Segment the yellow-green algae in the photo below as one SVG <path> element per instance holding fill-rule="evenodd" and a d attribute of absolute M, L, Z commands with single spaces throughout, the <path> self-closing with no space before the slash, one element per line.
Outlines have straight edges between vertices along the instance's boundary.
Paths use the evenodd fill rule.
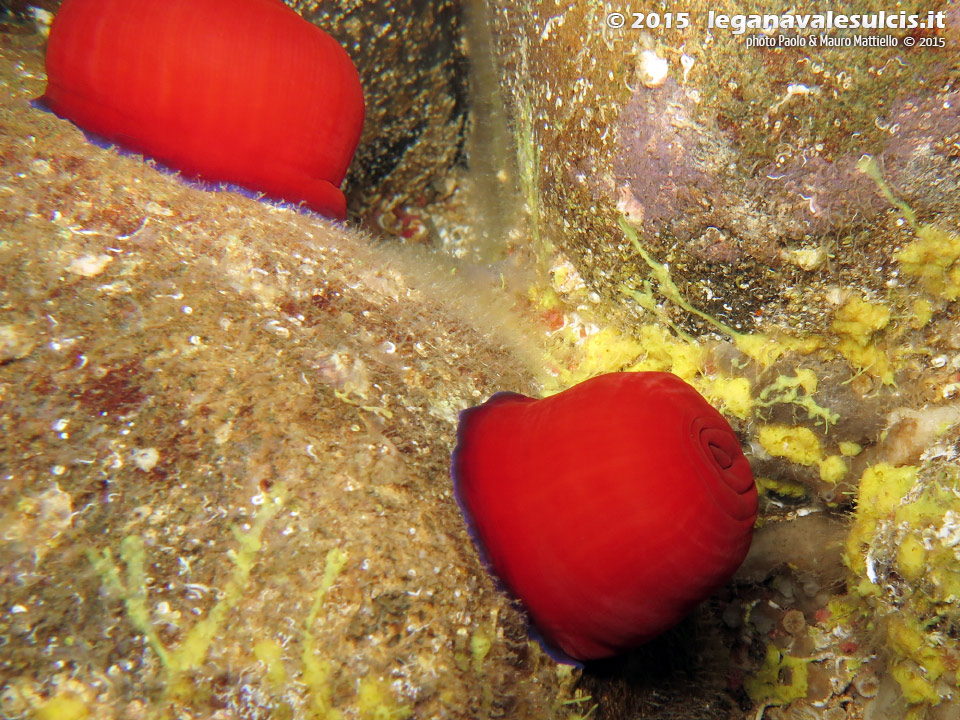
<path fill-rule="evenodd" d="M 472 635 L 470 641 L 470 648 L 474 669 L 479 672 L 487 655 L 492 647 L 492 640 L 482 628 L 478 628 Z"/>
<path fill-rule="evenodd" d="M 841 339 L 836 348 L 854 367 L 879 378 L 886 384 L 893 384 L 893 369 L 888 355 L 874 341 L 875 334 L 887 327 L 890 321 L 890 309 L 881 304 L 868 302 L 858 297 L 852 297 L 835 312 L 832 328 Z"/>
<path fill-rule="evenodd" d="M 121 578 L 120 570 L 109 547 L 100 552 L 91 550 L 87 554 L 109 593 L 123 600 L 127 615 L 131 622 L 147 639 L 151 648 L 158 656 L 166 672 L 165 692 L 175 695 L 188 695 L 194 691 L 185 675 L 198 667 L 204 662 L 211 644 L 221 629 L 223 622 L 240 600 L 262 545 L 261 539 L 266 525 L 282 506 L 287 489 L 280 484 L 264 503 L 248 531 L 244 532 L 233 527 L 238 550 L 228 550 L 228 556 L 233 564 L 233 571 L 218 600 L 205 618 L 197 621 L 177 647 L 171 650 L 161 640 L 154 625 L 147 603 L 147 554 L 143 539 L 137 535 L 129 535 L 122 541 L 120 556 L 126 569 L 125 579 Z"/>
<path fill-rule="evenodd" d="M 158 656 L 166 672 L 164 691 L 166 695 L 185 699 L 198 692 L 188 675 L 203 663 L 227 616 L 240 601 L 262 545 L 261 539 L 267 524 L 282 507 L 287 493 L 282 484 L 269 495 L 247 531 L 233 531 L 239 548 L 227 553 L 235 567 L 217 602 L 205 618 L 197 622 L 178 646 L 169 648 L 161 641 L 154 626 L 147 603 L 146 551 L 142 538 L 133 534 L 122 541 L 120 557 L 126 569 L 124 580 L 109 548 L 99 552 L 91 551 L 87 554 L 109 593 L 123 600 L 129 621 L 147 638 L 151 648 Z M 340 548 L 333 548 L 327 553 L 322 579 L 315 592 L 302 632 L 301 679 L 308 689 L 309 716 L 321 720 L 340 720 L 344 713 L 333 704 L 331 680 L 334 668 L 332 661 L 318 656 L 315 628 L 327 593 L 343 569 L 348 557 Z M 357 684 L 356 707 L 361 717 L 370 720 L 401 720 L 412 715 L 409 706 L 397 702 L 385 682 L 373 678 L 361 678 Z M 284 662 L 284 649 L 275 639 L 268 638 L 255 643 L 253 654 L 265 667 L 267 681 L 274 692 L 281 696 L 290 680 Z M 68 712 L 78 712 L 87 706 L 72 698 L 59 696 L 40 706 L 40 711 L 69 714 L 48 717 L 74 717 Z M 277 707 L 278 717 L 293 717 L 293 708 L 281 699 Z"/>
<path fill-rule="evenodd" d="M 91 711 L 84 699 L 67 694 L 55 696 L 39 705 L 34 711 L 32 717 L 36 720 L 84 720 L 90 716 Z"/>
<path fill-rule="evenodd" d="M 898 682 L 904 699 L 920 712 L 923 706 L 938 705 L 959 683 L 956 673 L 960 656 L 946 632 L 960 620 L 956 605 L 960 597 L 960 560 L 957 549 L 960 538 L 960 478 L 955 467 L 942 465 L 935 469 L 912 466 L 894 467 L 881 463 L 867 469 L 860 480 L 857 510 L 847 542 L 846 560 L 858 581 L 853 588 L 865 604 L 857 609 L 882 635 L 892 677 Z"/>
<path fill-rule="evenodd" d="M 847 441 L 841 441 L 838 445 L 842 455 L 848 457 L 854 457 L 863 451 L 859 444 Z"/>
<path fill-rule="evenodd" d="M 754 406 L 754 402 L 751 396 L 751 386 L 748 378 L 738 377 L 724 377 L 720 376 L 705 391 L 706 398 L 718 406 L 720 410 L 728 413 L 742 420 L 747 419 L 752 413 Z"/>
<path fill-rule="evenodd" d="M 895 196 L 883 177 L 876 160 L 865 154 L 858 163 L 858 169 L 872 179 L 889 202 L 896 207 L 904 219 L 914 231 L 916 239 L 893 255 L 900 264 L 905 275 L 919 279 L 927 291 L 949 301 L 955 301 L 960 295 L 960 234 L 941 229 L 929 224 L 918 223 L 916 215 L 910 206 Z M 916 306 L 918 316 L 929 318 L 931 308 L 928 302 L 926 307 Z"/>
<path fill-rule="evenodd" d="M 358 682 L 357 701 L 357 709 L 362 720 L 402 720 L 409 717 L 413 714 L 410 706 L 397 704 L 392 692 L 386 682 L 381 679 L 370 677 L 364 677 Z"/>
<path fill-rule="evenodd" d="M 534 245 L 540 254 L 540 261 L 543 262 L 549 253 L 549 244 L 541 238 L 541 228 L 540 205 L 538 198 L 540 158 L 540 146 L 537 141 L 532 108 L 529 102 L 524 99 L 517 103 L 520 115 L 516 134 L 517 140 L 517 160 L 520 189 L 526 204 L 529 220 L 529 231 Z"/>
<path fill-rule="evenodd" d="M 312 711 L 315 717 L 325 720 L 337 720 L 342 714 L 333 708 L 332 691 L 330 684 L 332 666 L 331 661 L 317 657 L 315 627 L 327 593 L 343 569 L 347 559 L 347 554 L 338 548 L 332 548 L 326 555 L 322 580 L 316 591 L 303 628 L 301 661 L 303 681 L 310 691 L 309 698 Z"/>
<path fill-rule="evenodd" d="M 281 644 L 273 638 L 266 638 L 255 643 L 253 647 L 254 656 L 266 667 L 266 677 L 271 686 L 273 691 L 282 691 L 289 679 L 283 661 L 284 650 Z"/>
<path fill-rule="evenodd" d="M 822 425 L 827 429 L 838 421 L 839 414 L 822 406 L 814 400 L 813 395 L 817 392 L 818 382 L 817 376 L 810 368 L 800 368 L 793 377 L 783 375 L 779 376 L 769 385 L 765 387 L 760 391 L 757 403 L 757 407 L 768 407 L 775 404 L 791 403 L 807 411 L 807 417 Z"/>
<path fill-rule="evenodd" d="M 756 476 L 755 481 L 761 493 L 797 499 L 807 498 L 808 490 L 802 483 L 788 480 L 774 479 L 763 476 Z"/>
<path fill-rule="evenodd" d="M 867 469 L 859 480 L 855 521 L 847 538 L 847 563 L 859 575 L 866 576 L 866 562 L 863 548 L 867 546 L 872 538 L 880 521 L 891 513 L 905 495 L 916 483 L 918 468 L 913 466 L 895 467 L 885 463 L 880 463 Z"/>
<path fill-rule="evenodd" d="M 845 477 L 849 469 L 848 463 L 842 455 L 830 455 L 822 460 L 819 465 L 820 476 L 823 481 L 830 484 L 835 485 Z"/>
<path fill-rule="evenodd" d="M 794 427 L 782 425 L 765 425 L 759 428 L 758 439 L 762 447 L 772 456 L 785 458 L 791 462 L 808 466 L 817 463 L 821 458 L 821 446 L 818 438 L 813 431 L 805 427 Z"/>
<path fill-rule="evenodd" d="M 783 705 L 806 696 L 808 688 L 808 659 L 793 657 L 785 654 L 773 644 L 768 644 L 764 662 L 754 675 L 745 680 L 744 687 L 747 693 L 755 703 L 770 705 Z"/>

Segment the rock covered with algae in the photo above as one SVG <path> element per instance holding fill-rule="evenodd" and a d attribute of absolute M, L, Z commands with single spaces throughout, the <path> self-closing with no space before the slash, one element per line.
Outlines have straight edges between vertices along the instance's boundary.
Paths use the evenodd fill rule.
<path fill-rule="evenodd" d="M 0 415 L 4 480 L 0 495 L 0 677 L 0 714 L 10 718 L 159 717 L 383 718 L 571 715 L 569 680 L 528 643 L 523 622 L 482 571 L 451 493 L 447 464 L 458 411 L 503 386 L 534 392 L 522 325 L 512 323 L 483 273 L 459 281 L 453 264 L 376 247 L 355 231 L 232 194 L 200 192 L 140 161 L 89 144 L 75 127 L 28 104 L 43 89 L 42 52 L 35 36 L 5 36 L 0 51 L 0 224 L 0 265 Z"/>
<path fill-rule="evenodd" d="M 528 288 L 524 309 L 550 328 L 547 348 L 490 293 L 489 273 L 370 245 L 365 237 L 233 196 L 198 194 L 132 159 L 91 148 L 71 126 L 27 108 L 41 89 L 40 55 L 27 38 L 4 45 L 3 266 L 16 269 L 4 287 L 0 364 L 8 482 L 3 489 L 4 617 L 4 713 L 36 717 L 145 716 L 185 712 L 212 717 L 572 716 L 657 717 L 953 717 L 956 576 L 954 474 L 958 436 L 960 252 L 950 160 L 952 88 L 941 83 L 943 67 L 842 54 L 747 50 L 740 38 L 701 31 L 635 37 L 603 26 L 608 6 L 494 2 L 490 17 L 515 131 L 520 191 L 531 223 L 525 248 L 512 236 L 514 258 L 532 258 L 546 272 Z M 619 666 L 580 675 L 559 671 L 526 641 L 521 621 L 481 571 L 450 496 L 446 464 L 457 410 L 501 388 L 536 394 L 538 368 L 548 392 L 606 370 L 670 370 L 696 385 L 740 431 L 764 494 L 763 525 L 740 577 L 707 605 L 705 624 Z M 873 131 L 862 112 L 880 101 L 884 111 Z M 678 673 L 657 673 L 665 659 L 685 655 Z M 865 149 L 883 162 L 858 163 Z"/>
<path fill-rule="evenodd" d="M 900 44 L 857 51 L 831 44 L 751 48 L 747 38 L 799 34 L 707 28 L 707 13 L 742 13 L 736 3 L 661 9 L 689 11 L 689 26 L 634 31 L 628 9 L 613 3 L 491 2 L 489 16 L 503 73 L 503 98 L 516 130 L 519 182 L 549 281 L 537 297 L 545 311 L 556 315 L 554 369 L 559 387 L 606 370 L 669 370 L 688 380 L 730 417 L 742 435 L 765 499 L 753 551 L 720 607 L 731 650 L 720 661 L 743 718 L 952 717 L 957 713 L 955 578 L 960 566 L 955 543 L 960 375 L 960 176 L 956 165 L 958 19 L 954 8 L 943 8 L 943 28 L 891 32 Z M 582 682 L 599 702 L 598 717 L 617 717 L 631 691 L 586 674 Z M 681 717 L 691 707 L 678 700 L 661 705 L 661 715 Z M 797 12 L 788 4 L 766 3 L 757 13 Z M 608 17 L 626 12 L 627 28 L 611 27 Z M 857 11 L 871 14 L 886 8 L 866 2 Z"/>
<path fill-rule="evenodd" d="M 960 19 L 955 9 L 943 8 L 942 28 L 884 33 L 825 31 L 830 37 L 851 40 L 854 35 L 891 35 L 900 42 L 896 47 L 850 48 L 818 44 L 820 30 L 741 31 L 708 25 L 708 12 L 729 17 L 746 11 L 740 3 L 728 2 L 671 7 L 655 13 L 660 26 L 648 27 L 642 9 L 612 2 L 562 4 L 492 1 L 489 15 L 500 52 L 506 102 L 517 129 L 524 184 L 535 192 L 543 235 L 571 258 L 590 286 L 611 295 L 646 272 L 615 225 L 625 215 L 663 261 L 669 262 L 678 283 L 704 309 L 739 329 L 752 329 L 756 312 L 803 328 L 823 328 L 824 314 L 799 288 L 823 289 L 828 284 L 852 284 L 882 294 L 891 276 L 877 268 L 889 268 L 895 247 L 884 213 L 889 206 L 873 182 L 856 165 L 864 153 L 873 156 L 902 197 L 923 216 L 958 214 L 956 158 L 960 97 L 954 81 Z M 803 46 L 751 47 L 750 40 L 799 36 L 814 39 Z M 798 11 L 791 3 L 766 2 L 750 11 L 772 15 Z M 875 13 L 886 8 L 878 2 L 857 5 L 857 13 Z M 943 45 L 922 47 L 919 35 Z M 619 12 L 625 26 L 611 21 Z M 918 44 L 904 47 L 907 35 Z M 632 27 L 639 17 L 645 28 Z"/>

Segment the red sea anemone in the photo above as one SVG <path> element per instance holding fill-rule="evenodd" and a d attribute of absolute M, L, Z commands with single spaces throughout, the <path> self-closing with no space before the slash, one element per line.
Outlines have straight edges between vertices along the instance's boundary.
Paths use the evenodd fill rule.
<path fill-rule="evenodd" d="M 546 648 L 563 659 L 590 660 L 613 656 L 637 647 L 674 625 L 730 578 L 748 552 L 757 511 L 757 494 L 751 468 L 731 427 L 692 387 L 670 373 L 607 373 L 540 401 L 513 393 L 498 393 L 483 405 L 462 412 L 452 470 L 456 494 L 486 562 L 510 592 L 522 602 Z"/>
<path fill-rule="evenodd" d="M 304 204 L 319 213 L 341 219 L 346 215 L 345 199 L 339 188 L 359 140 L 364 114 L 362 90 L 355 67 L 337 42 L 278 0 L 64 0 L 53 22 L 46 59 L 48 85 L 42 101 L 55 113 L 124 148 L 148 155 L 192 178 L 236 184 L 275 199 Z"/>

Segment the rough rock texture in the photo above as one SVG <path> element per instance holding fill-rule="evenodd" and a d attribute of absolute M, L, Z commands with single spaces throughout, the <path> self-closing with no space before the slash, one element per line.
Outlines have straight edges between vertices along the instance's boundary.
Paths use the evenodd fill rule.
<path fill-rule="evenodd" d="M 442 253 L 395 251 L 356 233 L 230 195 L 199 193 L 133 159 L 92 148 L 70 125 L 28 108 L 42 86 L 39 40 L 4 35 L 0 216 L 3 221 L 0 350 L 3 487 L 0 494 L 2 712 L 10 716 L 403 717 L 773 718 L 955 718 L 960 554 L 957 549 L 960 363 L 960 234 L 957 230 L 956 19 L 948 20 L 943 50 L 747 49 L 743 36 L 707 30 L 694 7 L 691 28 L 645 34 L 605 26 L 610 4 L 490 3 L 493 34 L 478 33 L 476 1 L 467 23 L 478 128 L 469 176 L 443 177 L 460 146 L 457 89 L 442 78 L 460 60 L 450 5 L 418 30 L 377 3 L 345 5 L 348 48 L 372 27 L 413 32 L 437 54 L 416 94 L 441 124 L 423 135 L 422 172 L 387 171 L 377 226 L 481 263 L 455 265 Z M 672 371 L 693 384 L 733 422 L 753 465 L 763 497 L 756 545 L 742 573 L 685 626 L 632 656 L 571 673 L 527 643 L 521 618 L 482 573 L 450 495 L 446 468 L 457 410 L 503 388 L 534 393 L 617 369 Z M 381 44 L 362 74 L 383 87 L 384 114 L 407 72 L 391 74 L 378 52 L 400 64 L 403 37 Z M 503 132 L 485 54 L 497 48 L 514 138 Z M 423 209 L 421 191 L 438 176 L 451 195 Z M 651 82 L 651 55 L 669 63 L 662 85 Z M 386 13 L 380 26 L 361 23 L 366 10 Z M 397 128 L 409 128 L 417 108 L 408 104 Z M 872 167 L 856 164 L 863 151 L 881 161 Z M 511 196 L 514 145 L 519 196 Z"/>
<path fill-rule="evenodd" d="M 709 716 L 726 712 L 717 699 L 733 700 L 744 716 L 776 718 L 948 717 L 955 713 L 957 612 L 949 603 L 960 568 L 955 546 L 958 429 L 954 405 L 960 385 L 957 327 L 960 290 L 960 170 L 958 165 L 960 24 L 955 5 L 903 6 L 904 12 L 944 11 L 946 28 L 861 33 L 895 38 L 899 45 L 856 48 L 819 43 L 819 30 L 800 33 L 808 42 L 751 48 L 751 38 L 796 40 L 798 33 L 707 28 L 707 13 L 742 14 L 744 5 L 730 2 L 643 9 L 610 2 L 578 3 L 491 1 L 489 14 L 517 144 L 519 186 L 528 205 L 532 240 L 547 260 L 559 302 L 558 332 L 583 350 L 576 380 L 608 369 L 669 370 L 689 380 L 729 416 L 741 433 L 764 497 L 754 551 L 731 595 L 719 599 L 729 655 L 709 653 L 724 670 L 727 689 L 699 698 L 636 682 L 644 673 L 626 666 L 600 684 L 587 672 L 581 682 L 598 700 L 597 718 Z M 764 2 L 750 13 L 825 13 L 827 5 Z M 659 10 L 660 28 L 633 29 L 631 10 Z M 666 26 L 667 12 L 689 12 L 687 27 Z M 889 8 L 865 1 L 847 10 L 872 14 Z M 610 27 L 613 12 L 626 12 L 624 28 Z M 708 662 L 693 673 L 697 680 L 710 678 Z M 592 308 L 604 318 L 590 327 Z"/>
<path fill-rule="evenodd" d="M 394 254 L 354 231 L 228 193 L 203 193 L 141 162 L 87 143 L 76 127 L 28 105 L 42 90 L 42 52 L 36 36 L 4 36 L 0 45 L 0 266 L 0 467 L 0 558 L 1 714 L 7 717 L 339 717 L 564 717 L 569 678 L 527 641 L 523 622 L 482 571 L 452 495 L 447 465 L 458 411 L 499 388 L 535 392 L 517 332 L 497 328 L 508 316 L 482 275 L 458 285 L 440 259 Z M 469 308 L 489 294 L 480 315 Z"/>
<path fill-rule="evenodd" d="M 796 31 L 765 34 L 707 27 L 707 12 L 744 13 L 742 4 L 727 2 L 667 8 L 688 13 L 688 27 L 667 27 L 664 10 L 659 29 L 631 29 L 634 18 L 621 3 L 523 3 L 500 0 L 491 3 L 491 20 L 498 42 L 509 109 L 517 126 L 520 157 L 527 159 L 524 181 L 535 198 L 544 236 L 571 257 L 589 285 L 613 298 L 622 284 L 635 286 L 647 271 L 616 226 L 621 214 L 630 218 L 659 260 L 669 262 L 678 285 L 709 312 L 738 328 L 752 328 L 751 313 L 778 314 L 782 321 L 822 329 L 823 314 L 782 290 L 839 281 L 881 290 L 894 247 L 869 230 L 889 204 L 854 164 L 865 153 L 877 158 L 887 179 L 922 218 L 958 214 L 957 140 L 960 135 L 959 96 L 955 81 L 958 62 L 957 8 L 941 7 L 947 14 L 946 29 L 913 32 L 911 39 L 935 38 L 946 47 L 903 47 L 908 31 L 888 31 L 902 43 L 897 47 L 748 47 L 750 38 L 796 37 Z M 669 64 L 668 76 L 651 80 L 647 64 L 654 56 Z M 769 14 L 797 11 L 790 3 L 769 2 L 750 10 Z M 611 12 L 627 12 L 626 27 L 613 29 L 606 20 Z M 855 12 L 879 12 L 882 3 L 858 3 Z M 825 12 L 826 4 L 804 5 L 804 12 Z M 702 278 L 710 277 L 710 293 L 703 292 Z"/>
<path fill-rule="evenodd" d="M 340 41 L 358 66 L 367 104 L 367 117 L 358 152 L 348 174 L 346 190 L 351 211 L 366 218 L 380 230 L 402 235 L 397 218 L 405 206 L 420 207 L 442 191 L 444 177 L 456 163 L 463 161 L 468 119 L 467 70 L 459 0 L 425 3 L 408 0 L 400 2 L 354 0 L 350 2 L 322 3 L 311 0 L 290 0 L 289 4 Z"/>

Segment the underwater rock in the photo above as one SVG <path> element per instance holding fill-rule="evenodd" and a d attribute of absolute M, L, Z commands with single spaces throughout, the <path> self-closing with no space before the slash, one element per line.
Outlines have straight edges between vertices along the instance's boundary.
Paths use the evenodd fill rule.
<path fill-rule="evenodd" d="M 621 285 L 632 286 L 646 271 L 615 225 L 619 216 L 626 214 L 659 260 L 669 262 L 679 287 L 693 297 L 708 276 L 711 293 L 700 307 L 737 328 L 751 327 L 750 315 L 761 310 L 768 317 L 783 311 L 811 327 L 821 327 L 824 319 L 812 305 L 782 292 L 784 287 L 820 284 L 816 263 L 784 264 L 784 251 L 829 252 L 832 281 L 884 291 L 885 275 L 872 270 L 889 265 L 895 244 L 880 241 L 872 228 L 890 206 L 873 181 L 857 169 L 862 154 L 875 156 L 889 182 L 921 216 L 960 214 L 957 198 L 960 184 L 952 142 L 960 131 L 959 94 L 951 85 L 949 54 L 958 52 L 954 30 L 926 31 L 947 47 L 890 47 L 865 50 L 814 45 L 767 48 L 749 47 L 752 33 L 710 32 L 703 9 L 695 8 L 682 28 L 673 13 L 660 13 L 661 25 L 644 30 L 631 26 L 641 13 L 629 13 L 623 27 L 608 23 L 610 13 L 622 9 L 607 3 L 559 8 L 552 3 L 494 0 L 489 17 L 497 40 L 508 106 L 518 131 L 518 153 L 544 235 L 572 259 L 588 284 L 616 301 Z M 652 52 L 669 62 L 669 77 L 658 87 L 642 83 L 644 61 Z M 765 13 L 792 12 L 788 3 L 763 9 Z M 732 5 L 709 8 L 717 14 L 740 11 Z"/>
<path fill-rule="evenodd" d="M 944 641 L 955 630 L 955 612 L 945 600 L 957 585 L 955 464 L 960 444 L 954 405 L 960 389 L 957 335 L 960 288 L 960 173 L 955 157 L 960 118 L 952 68 L 959 48 L 956 26 L 883 32 L 899 42 L 859 52 L 833 43 L 755 47 L 768 34 L 707 28 L 706 15 L 742 12 L 734 3 L 691 8 L 688 24 L 662 24 L 642 30 L 630 26 L 650 16 L 627 12 L 620 26 L 611 3 L 567 5 L 493 0 L 489 16 L 501 63 L 506 104 L 515 125 L 521 193 L 527 203 L 535 254 L 556 252 L 572 264 L 587 290 L 560 293 L 568 305 L 560 331 L 582 350 L 576 372 L 558 372 L 562 384 L 612 370 L 666 370 L 691 382 L 731 420 L 744 442 L 762 494 L 756 546 L 721 615 L 730 631 L 729 688 L 744 693 L 743 716 L 831 716 L 875 707 L 874 717 L 923 717 L 951 705 L 956 656 Z M 900 692 L 895 704 L 844 701 L 856 667 L 873 657 L 880 687 Z M 598 297 L 599 330 L 568 322 Z M 652 84 L 644 68 L 651 55 L 667 60 L 669 77 Z M 795 636 L 782 628 L 781 617 L 793 610 L 804 612 L 806 630 Z M 600 704 L 599 718 L 627 716 L 624 703 Z M 909 604 L 922 619 L 906 621 L 895 609 Z M 770 36 L 794 39 L 811 33 L 780 30 Z M 784 2 L 763 12 L 797 12 Z"/>
<path fill-rule="evenodd" d="M 361 237 L 232 196 L 202 196 L 159 177 L 146 165 L 86 146 L 76 131 L 26 107 L 43 89 L 38 38 L 4 35 L 0 194 L 5 269 L 0 405 L 10 477 L 0 493 L 4 526 L 14 533 L 3 554 L 4 670 L 18 679 L 0 693 L 0 714 L 49 714 L 68 705 L 90 715 L 152 713 L 158 703 L 203 716 L 228 707 L 252 715 L 427 716 L 738 718 L 876 709 L 875 717 L 951 717 L 956 618 L 947 596 L 957 588 L 956 426 L 924 445 L 917 414 L 955 402 L 960 390 L 960 236 L 957 232 L 955 150 L 941 61 L 956 52 L 957 30 L 947 29 L 947 52 L 804 53 L 746 48 L 742 39 L 697 28 L 646 36 L 606 27 L 603 6 L 496 1 L 489 7 L 502 68 L 483 77 L 502 75 L 517 148 L 491 130 L 483 147 L 500 147 L 487 169 L 500 185 L 472 182 L 482 202 L 455 198 L 465 212 L 434 232 L 450 255 L 493 261 L 471 269 L 432 253 L 392 252 Z M 772 532 L 813 515 L 847 529 L 845 583 L 791 569 L 775 542 L 749 581 L 733 581 L 647 656 L 584 671 L 558 670 L 526 637 L 523 620 L 486 579 L 443 481 L 457 413 L 499 389 L 545 396 L 595 375 L 619 370 L 672 372 L 691 384 L 727 417 L 745 447 L 761 489 L 761 521 Z M 442 98 L 427 113 L 440 123 L 411 175 L 391 161 L 381 168 L 418 196 L 459 153 L 464 104 L 440 71 L 426 84 Z M 399 182 L 370 201 L 415 238 L 440 214 L 413 216 Z M 386 156 L 405 159 L 422 109 L 406 105 Z M 413 65 L 461 69 L 454 32 Z M 880 678 L 874 704 L 851 683 L 867 661 Z M 374 27 L 351 14 L 345 46 L 355 49 Z M 512 178 L 499 161 L 515 153 L 520 196 L 501 203 Z M 482 248 L 471 246 L 474 216 L 493 210 Z M 835 564 L 831 528 L 817 528 L 824 558 Z M 669 191 L 659 216 L 653 187 L 641 183 L 647 173 Z M 404 37 L 390 37 L 389 65 L 402 66 Z M 388 31 L 412 26 L 376 2 Z M 885 445 L 887 414 L 898 407 L 901 420 Z M 517 325 L 502 296 L 536 323 Z M 651 56 L 667 61 L 667 78 L 648 71 Z M 631 183 L 629 195 L 611 167 L 616 156 Z M 400 89 L 407 69 L 390 74 L 385 87 Z M 887 163 L 854 163 L 864 149 Z M 381 94 L 385 116 L 401 91 Z M 810 205 L 810 184 L 829 189 Z M 636 127 L 619 119 L 630 103 Z M 628 156 L 615 153 L 637 131 Z"/>
<path fill-rule="evenodd" d="M 321 3 L 314 0 L 289 0 L 289 4 L 308 20 L 325 29 L 345 47 L 358 67 L 367 103 L 367 120 L 354 163 L 347 174 L 346 191 L 352 210 L 380 229 L 385 227 L 377 219 L 397 208 L 420 206 L 434 198 L 441 189 L 445 177 L 457 163 L 462 162 L 468 122 L 467 66 L 459 0 L 425 3 L 408 0 L 397 2 L 386 0 Z"/>
<path fill-rule="evenodd" d="M 28 104 L 43 90 L 43 53 L 37 38 L 4 36 L 0 49 L 0 248 L 3 357 L 0 366 L 0 461 L 6 474 L 0 493 L 1 715 L 43 717 L 197 716 L 218 718 L 224 707 L 249 717 L 340 716 L 403 718 L 413 715 L 460 718 L 490 715 L 558 717 L 557 696 L 570 697 L 570 679 L 525 640 L 517 613 L 486 578 L 462 523 L 446 474 L 458 412 L 503 385 L 536 393 L 525 324 L 514 322 L 495 275 L 474 272 L 463 283 L 443 258 L 378 248 L 362 233 L 231 193 L 202 193 L 140 161 L 87 143 L 76 127 Z"/>
<path fill-rule="evenodd" d="M 755 532 L 752 546 L 743 564 L 736 574 L 736 580 L 757 583 L 765 582 L 777 569 L 788 566 L 800 576 L 814 576 L 821 587 L 834 585 L 844 580 L 846 572 L 842 559 L 843 542 L 847 529 L 846 525 L 841 519 L 820 513 L 793 518 L 786 522 L 777 522 L 766 524 Z"/>

